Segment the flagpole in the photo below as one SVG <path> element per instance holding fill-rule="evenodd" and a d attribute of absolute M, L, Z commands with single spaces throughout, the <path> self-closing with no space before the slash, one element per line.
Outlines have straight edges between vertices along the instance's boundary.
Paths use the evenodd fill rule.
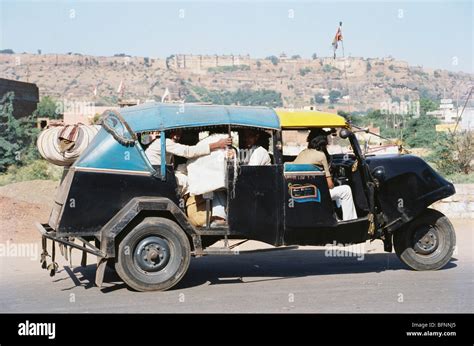
<path fill-rule="evenodd" d="M 349 97 L 349 101 L 348 105 L 349 111 L 349 119 L 347 120 L 351 120 L 352 118 L 352 114 L 351 105 L 352 99 L 349 92 L 349 86 L 347 76 L 346 60 L 344 48 L 344 39 L 341 40 L 342 55 L 344 63 L 344 76 Z M 340 22 L 339 25 L 339 29 L 342 35 L 342 22 Z"/>

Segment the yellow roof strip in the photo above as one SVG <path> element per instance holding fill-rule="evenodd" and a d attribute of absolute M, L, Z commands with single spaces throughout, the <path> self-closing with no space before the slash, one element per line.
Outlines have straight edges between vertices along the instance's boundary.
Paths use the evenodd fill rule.
<path fill-rule="evenodd" d="M 298 110 L 290 111 L 292 110 L 278 110 L 277 108 L 276 112 L 280 120 L 280 125 L 283 129 L 286 128 L 297 128 L 320 127 L 322 128 L 327 127 L 347 127 L 348 125 L 345 118 L 336 114 L 332 113 L 322 112 L 318 111 Z"/>

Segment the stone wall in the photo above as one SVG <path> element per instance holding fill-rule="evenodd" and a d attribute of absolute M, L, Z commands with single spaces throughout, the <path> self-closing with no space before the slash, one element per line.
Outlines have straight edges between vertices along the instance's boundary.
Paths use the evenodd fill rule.
<path fill-rule="evenodd" d="M 451 218 L 455 218 L 474 219 L 474 184 L 455 184 L 456 194 L 433 204 L 432 207 L 438 210 L 446 215 Z"/>

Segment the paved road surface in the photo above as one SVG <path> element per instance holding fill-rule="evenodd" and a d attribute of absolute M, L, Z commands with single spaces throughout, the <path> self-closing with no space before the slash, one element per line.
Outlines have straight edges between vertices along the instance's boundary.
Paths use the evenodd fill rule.
<path fill-rule="evenodd" d="M 106 287 L 99 289 L 93 285 L 95 270 L 92 258 L 87 267 L 69 267 L 64 259 L 59 258 L 60 272 L 52 279 L 45 270 L 40 269 L 36 258 L 33 262 L 30 258 L 10 256 L 0 258 L 0 312 L 436 312 L 474 312 L 474 242 L 472 221 L 454 220 L 457 233 L 458 250 L 453 259 L 443 270 L 432 272 L 416 272 L 406 269 L 394 254 L 387 254 L 382 251 L 382 243 L 377 241 L 366 246 L 367 254 L 363 257 L 326 257 L 326 247 L 301 247 L 297 249 L 246 254 L 235 256 L 213 256 L 193 259 L 188 272 L 178 286 L 167 292 L 140 293 L 129 290 L 111 270 L 105 274 Z M 252 248 L 259 244 L 246 244 Z"/>

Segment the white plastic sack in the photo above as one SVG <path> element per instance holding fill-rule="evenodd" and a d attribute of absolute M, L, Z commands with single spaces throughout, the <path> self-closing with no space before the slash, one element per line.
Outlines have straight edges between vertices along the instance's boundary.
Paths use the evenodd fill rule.
<path fill-rule="evenodd" d="M 187 166 L 188 178 L 188 190 L 191 196 L 200 195 L 226 187 L 226 173 L 227 169 L 226 156 L 226 149 L 221 149 L 210 152 L 210 154 L 193 159 L 188 160 Z M 200 141 L 199 143 L 205 143 L 209 144 L 228 137 L 226 134 L 214 134 Z"/>
<path fill-rule="evenodd" d="M 71 166 L 74 162 L 87 147 L 97 133 L 101 126 L 93 125 L 80 125 L 78 135 L 73 147 L 63 153 L 60 152 L 58 135 L 64 127 L 55 127 L 44 130 L 40 134 L 37 141 L 37 147 L 42 157 L 51 163 L 60 166 Z"/>

